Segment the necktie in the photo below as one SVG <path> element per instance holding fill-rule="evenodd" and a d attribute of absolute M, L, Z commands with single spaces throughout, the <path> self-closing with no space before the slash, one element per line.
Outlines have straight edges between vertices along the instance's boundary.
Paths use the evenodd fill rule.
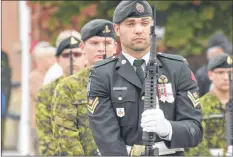
<path fill-rule="evenodd" d="M 140 80 L 143 85 L 144 81 L 144 72 L 141 66 L 144 62 L 144 60 L 142 59 L 137 59 L 139 60 L 135 59 L 133 63 L 133 64 L 136 68 L 136 73 Z"/>

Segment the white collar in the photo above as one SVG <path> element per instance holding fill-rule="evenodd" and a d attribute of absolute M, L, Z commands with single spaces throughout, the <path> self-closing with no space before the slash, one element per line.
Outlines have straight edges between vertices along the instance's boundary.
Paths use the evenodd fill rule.
<path fill-rule="evenodd" d="M 133 67 L 133 63 L 136 58 L 122 51 L 122 53 L 130 63 Z M 146 64 L 146 66 L 149 61 L 150 53 L 149 52 L 145 54 L 141 59 L 144 59 Z"/>

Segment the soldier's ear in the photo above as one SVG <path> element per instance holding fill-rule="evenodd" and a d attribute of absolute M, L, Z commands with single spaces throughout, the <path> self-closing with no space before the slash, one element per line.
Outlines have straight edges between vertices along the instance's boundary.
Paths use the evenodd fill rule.
<path fill-rule="evenodd" d="M 213 72 L 212 71 L 208 71 L 208 76 L 211 81 L 213 80 Z"/>
<path fill-rule="evenodd" d="M 114 26 L 114 30 L 117 36 L 120 36 L 119 29 L 120 31 L 120 26 L 121 25 L 117 24 L 112 25 Z"/>
<path fill-rule="evenodd" d="M 84 46 L 84 41 L 81 41 L 79 46 L 83 52 Z"/>

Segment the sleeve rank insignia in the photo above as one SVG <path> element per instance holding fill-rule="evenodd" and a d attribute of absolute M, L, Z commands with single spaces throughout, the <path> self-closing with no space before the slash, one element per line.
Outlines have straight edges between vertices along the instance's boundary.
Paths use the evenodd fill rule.
<path fill-rule="evenodd" d="M 99 102 L 98 98 L 99 99 L 97 96 L 95 99 L 93 99 L 89 98 L 88 102 L 88 106 L 87 107 L 90 113 L 91 112 L 93 114 Z"/>
<path fill-rule="evenodd" d="M 193 104 L 194 108 L 196 108 L 200 103 L 200 101 L 199 96 L 197 92 L 192 93 L 188 91 L 187 95 L 189 99 L 190 99 Z"/>

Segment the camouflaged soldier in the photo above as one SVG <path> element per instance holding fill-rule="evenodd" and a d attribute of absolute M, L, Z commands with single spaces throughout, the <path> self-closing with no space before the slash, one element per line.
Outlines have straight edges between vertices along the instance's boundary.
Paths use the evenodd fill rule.
<path fill-rule="evenodd" d="M 84 56 L 81 51 L 79 47 L 80 39 L 78 39 L 72 36 L 69 37 L 65 39 L 63 39 L 57 49 L 56 56 L 58 64 L 61 66 L 64 73 L 64 75 L 60 77 L 48 84 L 42 87 L 39 91 L 37 95 L 36 114 L 36 127 L 39 140 L 39 151 L 41 155 L 56 155 L 55 151 L 57 147 L 56 146 L 56 142 L 54 139 L 52 130 L 51 115 L 51 108 L 52 98 L 55 88 L 60 81 L 65 77 L 69 75 L 69 59 L 70 51 L 72 51 L 72 54 L 74 58 L 73 67 L 74 65 L 74 71 L 76 71 L 80 70 L 84 68 L 83 62 L 82 61 Z"/>
<path fill-rule="evenodd" d="M 202 107 L 203 119 L 202 124 L 204 131 L 204 135 L 203 140 L 199 146 L 190 150 L 186 152 L 186 155 L 190 155 L 197 156 L 195 155 L 206 156 L 218 155 L 222 156 L 226 154 L 227 143 L 225 137 L 225 114 L 227 109 L 229 109 L 230 102 L 229 91 L 230 87 L 229 86 L 229 79 L 228 75 L 231 71 L 232 63 L 232 59 L 229 55 L 225 54 L 220 54 L 215 57 L 209 61 L 208 66 L 208 75 L 211 81 L 212 81 L 213 87 L 208 93 L 201 97 L 200 102 L 201 100 Z"/>
<path fill-rule="evenodd" d="M 106 59 L 97 63 L 91 68 L 90 72 L 88 92 L 88 113 L 93 136 L 95 140 L 101 155 L 115 156 L 140 155 L 133 152 L 142 145 L 142 131 L 157 133 L 157 135 L 154 147 L 159 147 L 159 155 L 184 155 L 184 147 L 196 147 L 201 142 L 202 136 L 202 131 L 201 120 L 202 118 L 199 100 L 197 83 L 194 76 L 187 63 L 181 56 L 157 53 L 159 70 L 158 89 L 158 95 L 160 103 L 160 109 L 149 109 L 144 112 L 144 90 L 145 92 L 143 76 L 138 74 L 140 70 L 144 74 L 145 65 L 149 62 L 150 52 L 150 27 L 152 24 L 152 11 L 151 7 L 147 1 L 121 1 L 114 11 L 113 19 L 115 32 L 120 38 L 122 49 L 122 53 L 119 57 Z"/>
<path fill-rule="evenodd" d="M 58 155 L 74 156 L 85 155 L 89 156 L 94 155 L 98 155 L 97 148 L 95 143 L 90 129 L 87 115 L 86 104 L 86 89 L 88 82 L 89 71 L 89 67 L 95 62 L 102 60 L 105 55 L 112 55 L 116 52 L 115 34 L 113 28 L 112 22 L 102 19 L 96 19 L 89 22 L 82 28 L 81 32 L 82 40 L 80 46 L 85 55 L 86 60 L 88 67 L 83 71 L 66 78 L 61 81 L 56 88 L 55 93 L 53 100 L 53 113 L 54 119 L 53 123 L 54 127 L 54 134 L 57 139 L 59 145 L 58 148 Z"/>

